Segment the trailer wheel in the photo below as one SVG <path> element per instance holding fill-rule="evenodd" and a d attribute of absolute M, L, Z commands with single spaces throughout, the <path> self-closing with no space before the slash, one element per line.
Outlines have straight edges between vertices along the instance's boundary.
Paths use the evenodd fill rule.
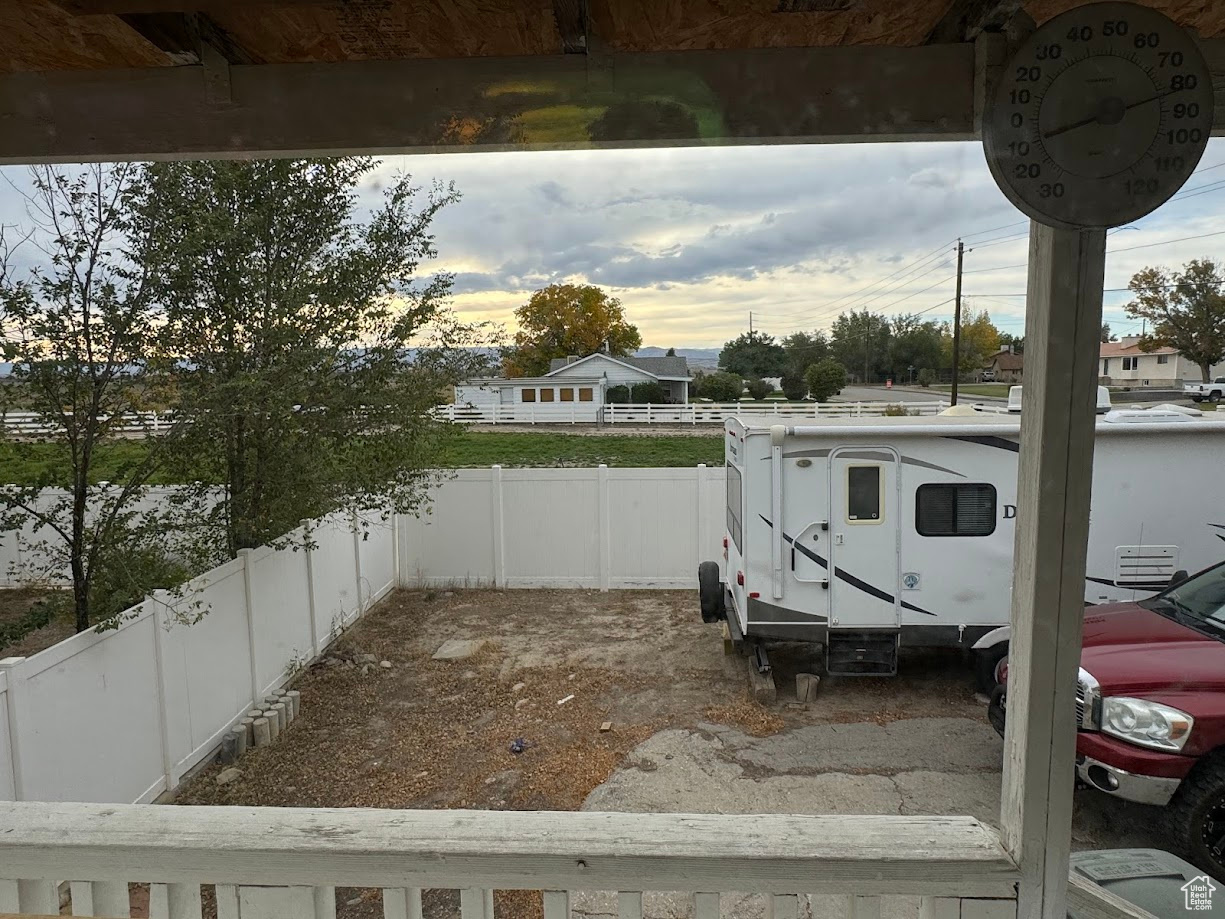
<path fill-rule="evenodd" d="M 999 666 L 1008 656 L 1008 642 L 1002 642 L 987 648 L 974 651 L 974 667 L 976 687 L 979 692 L 990 695 L 1000 682 L 998 676 Z"/>
<path fill-rule="evenodd" d="M 720 579 L 718 563 L 711 561 L 701 562 L 698 569 L 699 595 L 702 620 L 707 623 L 712 623 L 725 618 L 726 612 L 724 601 L 724 590 Z"/>

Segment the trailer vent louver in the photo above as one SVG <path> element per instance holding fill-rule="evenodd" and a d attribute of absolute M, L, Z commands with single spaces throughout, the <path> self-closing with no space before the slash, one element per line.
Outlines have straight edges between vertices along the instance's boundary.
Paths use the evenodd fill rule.
<path fill-rule="evenodd" d="M 1120 587 L 1131 586 L 1139 588 L 1158 589 L 1164 587 L 1177 570 L 1179 546 L 1121 546 L 1116 548 L 1116 561 L 1115 584 Z"/>

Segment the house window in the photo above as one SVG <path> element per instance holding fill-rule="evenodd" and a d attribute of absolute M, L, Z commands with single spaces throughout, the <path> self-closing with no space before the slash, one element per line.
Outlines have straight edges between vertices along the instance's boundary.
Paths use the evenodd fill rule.
<path fill-rule="evenodd" d="M 1169 363 L 1169 354 L 1158 354 L 1157 357 L 1157 365 L 1164 365 Z"/>
<path fill-rule="evenodd" d="M 560 396 L 560 402 L 574 402 L 574 392 L 573 388 L 562 388 L 559 390 Z"/>
<path fill-rule="evenodd" d="M 593 388 L 589 387 L 579 388 L 579 402 L 593 402 Z"/>
<path fill-rule="evenodd" d="M 1102 375 L 1105 376 L 1109 374 L 1110 359 L 1103 359 L 1102 366 Z"/>
<path fill-rule="evenodd" d="M 735 466 L 727 464 L 727 524 L 728 530 L 737 551 L 741 551 L 742 533 L 741 509 L 742 505 L 742 481 L 740 472 Z"/>
<path fill-rule="evenodd" d="M 1137 369 L 1138 361 L 1138 357 L 1124 357 L 1122 360 L 1122 369 L 1125 371 Z"/>
<path fill-rule="evenodd" d="M 554 402 L 554 390 L 551 388 L 540 388 L 540 402 Z"/>
<path fill-rule="evenodd" d="M 882 489 L 881 467 L 877 465 L 856 465 L 847 467 L 847 522 L 864 523 L 877 523 L 881 521 Z"/>
<path fill-rule="evenodd" d="M 531 388 L 526 388 L 521 391 L 521 401 L 525 403 L 532 403 L 536 402 L 536 390 Z"/>
<path fill-rule="evenodd" d="M 916 531 L 922 536 L 934 537 L 953 536 L 989 536 L 994 532 L 996 524 L 996 488 L 989 484 L 926 484 L 918 487 L 916 494 Z"/>

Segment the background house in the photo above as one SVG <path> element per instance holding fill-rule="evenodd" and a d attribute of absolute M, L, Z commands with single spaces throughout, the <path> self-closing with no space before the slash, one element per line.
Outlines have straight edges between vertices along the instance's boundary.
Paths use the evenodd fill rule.
<path fill-rule="evenodd" d="M 1099 374 L 1103 385 L 1116 385 L 1162 388 L 1181 388 L 1184 382 L 1198 382 L 1203 378 L 1199 366 L 1174 349 L 1166 347 L 1149 352 L 1141 351 L 1138 345 L 1140 336 L 1126 336 L 1117 342 L 1109 342 L 1101 344 Z M 1213 377 L 1225 373 L 1225 362 L 1214 366 L 1210 372 Z"/>
<path fill-rule="evenodd" d="M 455 387 L 455 406 L 468 405 L 490 411 L 497 404 L 500 416 L 545 420 L 555 416 L 558 420 L 596 422 L 607 399 L 608 388 L 620 385 L 630 386 L 648 382 L 660 383 L 670 403 L 688 402 L 689 373 L 685 357 L 614 357 L 600 352 L 584 357 L 573 356 L 552 361 L 549 373 L 541 377 L 481 378 L 464 381 Z"/>
<path fill-rule="evenodd" d="M 994 381 L 1009 383 L 1022 383 L 1024 356 L 1013 352 L 1009 347 L 995 354 L 983 368 L 985 374 L 989 373 Z"/>
<path fill-rule="evenodd" d="M 607 386 L 625 385 L 631 387 L 638 383 L 657 382 L 664 388 L 670 402 L 680 404 L 688 402 L 688 386 L 691 379 L 685 357 L 677 356 L 649 357 L 617 357 L 598 352 L 584 357 L 573 356 L 552 360 L 546 379 L 567 380 L 574 378 L 595 376 L 607 380 Z"/>

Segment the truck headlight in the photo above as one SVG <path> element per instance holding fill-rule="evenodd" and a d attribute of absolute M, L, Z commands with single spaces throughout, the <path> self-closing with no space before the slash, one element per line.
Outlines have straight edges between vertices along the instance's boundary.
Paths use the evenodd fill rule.
<path fill-rule="evenodd" d="M 1140 699 L 1124 697 L 1108 697 L 1102 700 L 1102 731 L 1120 739 L 1142 746 L 1164 750 L 1181 750 L 1189 736 L 1194 722 L 1190 715 L 1169 706 Z"/>

